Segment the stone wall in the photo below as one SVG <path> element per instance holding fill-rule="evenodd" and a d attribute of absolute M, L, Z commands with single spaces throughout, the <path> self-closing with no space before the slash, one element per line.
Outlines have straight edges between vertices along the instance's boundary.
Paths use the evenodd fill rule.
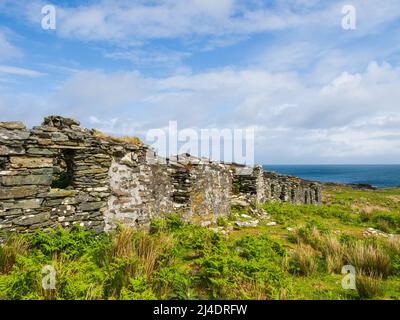
<path fill-rule="evenodd" d="M 38 228 L 54 227 L 58 225 L 66 227 L 76 224 L 100 231 L 113 229 L 119 223 L 137 226 L 148 225 L 152 217 L 178 211 L 188 220 L 201 222 L 214 221 L 220 215 L 228 216 L 233 196 L 242 195 L 247 202 L 254 201 L 263 202 L 270 200 L 317 204 L 321 202 L 321 188 L 319 184 L 263 171 L 261 167 L 250 168 L 238 165 L 226 164 L 192 157 L 186 154 L 164 159 L 159 157 L 147 146 L 139 142 L 126 141 L 105 136 L 93 130 L 81 128 L 78 121 L 56 116 L 46 117 L 42 125 L 28 130 L 21 122 L 0 122 L 0 231 L 32 231 Z"/>
<path fill-rule="evenodd" d="M 134 226 L 147 225 L 153 217 L 174 212 L 181 212 L 186 220 L 191 221 L 214 220 L 220 215 L 228 215 L 230 208 L 230 197 L 232 185 L 232 174 L 229 167 L 216 162 L 212 162 L 208 160 L 195 158 L 188 155 L 182 155 L 166 159 L 159 158 L 146 146 L 142 146 L 135 152 L 129 153 L 120 158 L 113 158 L 110 170 L 110 179 L 111 195 L 108 202 L 108 209 L 105 216 L 106 230 L 115 228 L 116 224 L 120 222 Z"/>
<path fill-rule="evenodd" d="M 215 221 L 219 215 L 226 216 L 230 213 L 230 199 L 232 191 L 232 181 L 233 177 L 231 169 L 228 165 L 211 161 L 207 159 L 200 159 L 187 154 L 168 159 L 168 166 L 172 171 L 175 178 L 174 191 L 178 194 L 184 194 L 183 200 L 181 204 L 186 214 L 187 219 L 193 221 Z"/>
<path fill-rule="evenodd" d="M 158 214 L 172 212 L 174 208 L 171 196 L 173 191 L 170 176 L 167 170 L 160 165 L 150 163 L 148 158 L 151 154 L 151 150 L 146 146 L 139 146 L 134 150 L 129 150 L 130 152 L 113 158 L 109 172 L 109 178 L 111 191 L 111 195 L 108 201 L 108 209 L 105 215 L 106 230 L 115 228 L 117 223 L 122 222 L 128 225 L 135 226 L 145 225 L 149 223 L 152 217 Z M 151 159 L 156 159 L 154 154 Z"/>
<path fill-rule="evenodd" d="M 110 192 L 108 181 L 108 170 L 111 163 L 111 158 L 107 143 L 93 136 L 91 130 L 79 128 L 79 123 L 70 119 L 63 119 L 59 117 L 47 117 L 41 127 L 35 127 L 31 130 L 27 130 L 21 122 L 6 122 L 0 123 L 0 156 L 2 165 L 0 173 L 0 230 L 17 231 L 23 231 L 59 225 L 66 226 L 77 224 L 100 230 L 104 229 L 104 221 L 103 214 L 106 209 L 107 202 Z"/>
<path fill-rule="evenodd" d="M 266 172 L 259 166 L 257 166 L 252 170 L 246 167 L 236 165 L 232 167 L 234 171 L 234 186 L 236 186 L 237 192 L 236 196 L 239 195 L 247 201 L 265 202 L 269 200 L 287 202 L 295 204 L 320 204 L 322 201 L 321 186 L 318 182 L 307 181 L 296 177 L 287 176 L 271 172 Z"/>
<path fill-rule="evenodd" d="M 322 202 L 321 185 L 315 182 L 300 179 L 296 177 L 282 175 L 272 172 L 264 172 L 265 190 L 266 190 L 267 198 L 272 200 L 279 201 L 288 202 L 296 204 L 319 204 Z"/>

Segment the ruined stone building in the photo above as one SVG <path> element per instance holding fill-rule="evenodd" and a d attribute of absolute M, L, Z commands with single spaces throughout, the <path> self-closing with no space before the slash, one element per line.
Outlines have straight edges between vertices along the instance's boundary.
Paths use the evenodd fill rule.
<path fill-rule="evenodd" d="M 152 217 L 173 212 L 181 212 L 186 219 L 193 221 L 215 221 L 219 215 L 227 216 L 230 211 L 233 197 L 241 196 L 249 201 L 265 202 L 269 200 L 289 202 L 299 204 L 319 204 L 321 200 L 321 186 L 317 183 L 263 171 L 262 167 L 248 168 L 238 165 L 215 162 L 205 159 L 194 158 L 188 155 L 182 155 L 164 159 L 157 156 L 150 147 L 134 139 L 126 141 L 101 135 L 97 131 L 81 128 L 78 121 L 57 116 L 46 117 L 42 125 L 28 129 L 20 122 L 0 122 L 0 231 L 30 231 L 40 228 L 60 226 L 66 227 L 76 224 L 94 229 L 99 232 L 112 229 L 119 223 L 137 226 L 147 225 Z"/>

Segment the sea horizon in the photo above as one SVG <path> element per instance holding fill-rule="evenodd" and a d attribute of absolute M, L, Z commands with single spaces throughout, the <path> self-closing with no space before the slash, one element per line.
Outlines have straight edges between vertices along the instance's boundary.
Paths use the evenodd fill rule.
<path fill-rule="evenodd" d="M 303 179 L 324 182 L 328 182 L 346 184 L 367 184 L 377 188 L 387 188 L 400 187 L 400 164 L 292 164 L 265 164 L 262 165 L 265 170 L 299 177 Z"/>

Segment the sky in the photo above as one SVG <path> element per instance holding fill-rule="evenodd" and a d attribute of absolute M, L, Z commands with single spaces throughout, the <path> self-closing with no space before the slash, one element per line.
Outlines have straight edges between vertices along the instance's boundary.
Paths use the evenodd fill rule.
<path fill-rule="evenodd" d="M 400 164 L 400 0 L 357 0 L 351 1 L 283 0 L 163 0 L 96 0 L 78 1 L 0 0 L 0 121 L 22 120 L 29 126 L 40 125 L 44 116 L 55 114 L 78 119 L 84 127 L 95 128 L 110 134 L 139 136 L 144 139 L 149 129 L 166 128 L 170 120 L 177 121 L 179 129 L 192 128 L 255 129 L 255 161 L 264 164 Z M 42 8 L 49 3 L 56 8 L 56 30 L 42 29 Z M 347 5 L 354 6 L 356 20 L 355 29 L 344 29 L 341 22 L 346 15 L 341 9 Z"/>

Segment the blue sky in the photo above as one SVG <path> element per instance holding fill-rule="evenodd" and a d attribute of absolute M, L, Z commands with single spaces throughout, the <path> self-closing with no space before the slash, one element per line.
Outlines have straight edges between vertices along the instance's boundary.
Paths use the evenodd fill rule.
<path fill-rule="evenodd" d="M 18 1 L 0 0 L 0 120 L 22 120 L 30 126 L 39 124 L 45 115 L 58 114 L 79 119 L 83 126 L 92 127 L 117 135 L 137 135 L 143 137 L 148 129 L 168 126 L 169 120 L 178 120 L 178 128 L 254 128 L 256 132 L 256 162 L 264 163 L 400 163 L 400 4 L 398 0 L 321 1 L 315 0 L 261 1 L 210 0 L 96 1 Z M 57 30 L 43 30 L 41 26 L 41 9 L 46 3 L 56 6 Z M 356 10 L 356 30 L 344 30 L 341 25 L 343 5 L 352 5 Z"/>

